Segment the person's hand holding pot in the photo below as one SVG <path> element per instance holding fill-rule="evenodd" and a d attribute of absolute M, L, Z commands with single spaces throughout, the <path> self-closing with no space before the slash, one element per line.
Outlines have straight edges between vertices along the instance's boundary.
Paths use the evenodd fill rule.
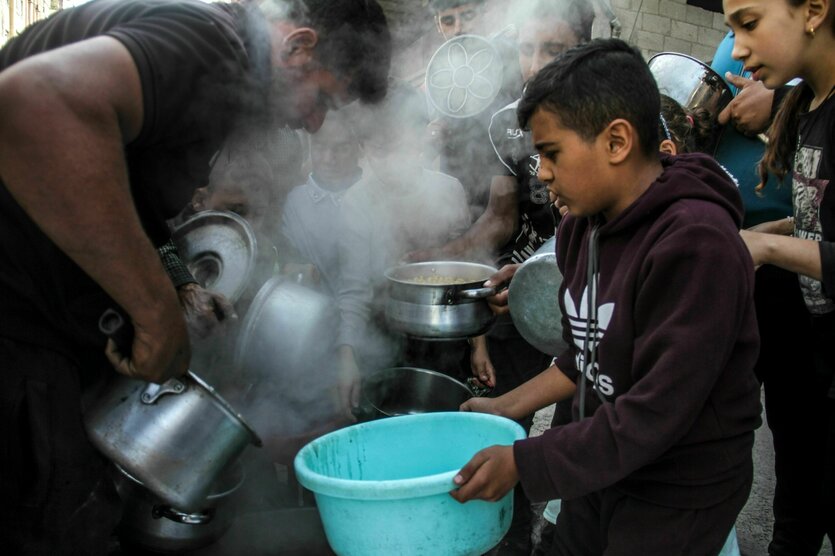
<path fill-rule="evenodd" d="M 488 304 L 495 314 L 500 315 L 505 314 L 509 312 L 508 301 L 508 291 L 507 287 L 518 269 L 520 264 L 511 264 L 504 266 L 484 283 L 484 287 L 494 287 L 498 290 L 496 294 L 487 298 Z"/>

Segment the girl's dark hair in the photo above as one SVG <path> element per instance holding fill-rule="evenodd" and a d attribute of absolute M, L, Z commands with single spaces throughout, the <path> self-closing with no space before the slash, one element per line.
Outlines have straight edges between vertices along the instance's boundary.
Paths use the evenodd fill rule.
<path fill-rule="evenodd" d="M 529 81 L 517 110 L 520 126 L 526 130 L 534 113 L 540 107 L 556 114 L 563 125 L 588 141 L 593 140 L 612 120 L 624 118 L 636 129 L 642 154 L 652 157 L 659 149 L 658 124 L 660 109 L 660 95 L 654 78 L 639 51 L 620 39 L 595 39 L 583 45 L 573 47 L 547 65 Z"/>
<path fill-rule="evenodd" d="M 672 139 L 679 152 L 707 152 L 713 135 L 713 123 L 709 112 L 704 107 L 691 110 L 686 109 L 671 97 L 661 94 L 661 111 Z M 667 139 L 663 126 L 659 121 L 659 141 Z"/>
<path fill-rule="evenodd" d="M 319 40 L 316 49 L 317 58 L 321 64 L 338 75 L 351 78 L 349 90 L 364 102 L 377 102 L 385 96 L 391 61 L 392 39 L 384 13 L 377 0 L 259 0 L 258 5 L 269 19 L 285 19 L 309 26 L 318 32 Z"/>
<path fill-rule="evenodd" d="M 780 181 L 791 171 L 799 131 L 798 124 L 798 118 L 802 110 L 808 106 L 813 97 L 813 90 L 805 82 L 796 86 L 784 97 L 779 109 L 769 128 L 768 135 L 770 139 L 765 149 L 764 156 L 758 168 L 762 181 L 758 188 L 764 187 L 767 182 L 769 172 L 773 173 Z"/>
<path fill-rule="evenodd" d="M 773 173 L 781 182 L 791 170 L 799 133 L 798 118 L 803 110 L 807 109 L 813 97 L 813 91 L 804 81 L 792 89 L 783 99 L 779 109 L 770 126 L 767 134 L 770 139 L 765 149 L 764 156 L 758 168 L 762 182 L 757 189 L 762 189 L 767 183 L 769 172 Z M 829 18 L 833 33 L 835 33 L 835 17 L 832 16 L 833 10 L 830 5 Z M 791 6 L 796 7 L 804 4 L 806 0 L 786 0 Z"/>

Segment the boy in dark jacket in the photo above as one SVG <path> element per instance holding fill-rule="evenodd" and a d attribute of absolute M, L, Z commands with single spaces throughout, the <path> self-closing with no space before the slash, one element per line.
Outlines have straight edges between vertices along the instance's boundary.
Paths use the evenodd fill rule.
<path fill-rule="evenodd" d="M 533 502 L 562 498 L 552 554 L 662 555 L 718 554 L 751 489 L 753 431 L 760 423 L 759 387 L 752 370 L 759 346 L 752 296 L 753 278 L 749 256 L 737 233 L 742 219 L 742 203 L 732 180 L 716 162 L 700 153 L 669 158 L 658 154 L 659 92 L 639 52 L 620 40 L 597 40 L 572 50 L 545 67 L 529 84 L 518 109 L 521 126 L 530 128 L 542 162 L 539 177 L 569 210 L 558 231 L 557 260 L 564 277 L 560 293 L 565 341 L 570 347 L 546 371 L 500 398 L 471 400 L 461 409 L 497 413 L 513 418 L 573 396 L 573 422 L 511 446 L 494 446 L 476 454 L 456 478 L 456 500 L 499 499 L 519 480 Z"/>

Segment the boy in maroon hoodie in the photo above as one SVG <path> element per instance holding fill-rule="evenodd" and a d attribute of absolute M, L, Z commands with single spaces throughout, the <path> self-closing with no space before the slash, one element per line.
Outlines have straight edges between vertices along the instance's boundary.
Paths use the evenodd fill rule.
<path fill-rule="evenodd" d="M 752 295 L 753 274 L 748 253 L 737 232 L 742 220 L 742 202 L 732 179 L 712 158 L 697 153 L 670 157 L 658 154 L 659 91 L 640 53 L 619 39 L 595 40 L 571 50 L 544 68 L 528 85 L 518 108 L 521 127 L 530 127 L 542 163 L 539 177 L 569 210 L 558 229 L 557 262 L 564 277 L 559 296 L 567 349 L 549 369 L 502 397 L 469 401 L 461 409 L 497 413 L 513 418 L 573 396 L 573 422 L 508 446 L 494 446 L 477 453 L 454 480 L 459 488 L 450 494 L 462 503 L 471 499 L 498 500 L 520 480 L 532 502 L 562 498 L 552 555 L 625 555 L 718 554 L 751 487 L 753 430 L 760 424 L 759 386 L 752 370 L 759 346 Z"/>

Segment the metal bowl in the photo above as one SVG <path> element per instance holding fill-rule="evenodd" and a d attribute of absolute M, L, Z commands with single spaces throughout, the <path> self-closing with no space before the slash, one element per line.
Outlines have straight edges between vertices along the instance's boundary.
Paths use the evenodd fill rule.
<path fill-rule="evenodd" d="M 236 302 L 252 282 L 257 262 L 258 245 L 255 234 L 248 222 L 238 215 L 231 212 L 213 211 L 206 211 L 198 213 L 175 229 L 172 236 L 177 247 L 181 258 L 195 278 L 204 288 L 223 295 L 232 303 Z"/>
<path fill-rule="evenodd" d="M 534 255 L 521 264 L 510 283 L 508 290 L 508 304 L 511 317 L 516 328 L 527 342 L 544 353 L 557 356 L 567 347 L 562 336 L 562 315 L 559 304 L 558 294 L 562 281 L 562 276 L 557 266 L 555 251 L 555 238 L 552 238 L 540 247 Z"/>
<path fill-rule="evenodd" d="M 670 52 L 664 52 L 654 55 L 648 62 L 649 67 L 656 80 L 660 92 L 672 98 L 684 107 L 690 109 L 704 108 L 709 113 L 715 123 L 719 114 L 733 98 L 733 93 L 722 77 L 707 65 L 695 58 L 683 54 Z"/>
<path fill-rule="evenodd" d="M 369 377 L 363 382 L 363 396 L 373 409 L 383 416 L 405 415 L 447 411 L 457 411 L 461 404 L 472 397 L 471 391 L 462 383 L 444 374 L 430 370 L 411 367 L 398 367 L 380 370 Z"/>

